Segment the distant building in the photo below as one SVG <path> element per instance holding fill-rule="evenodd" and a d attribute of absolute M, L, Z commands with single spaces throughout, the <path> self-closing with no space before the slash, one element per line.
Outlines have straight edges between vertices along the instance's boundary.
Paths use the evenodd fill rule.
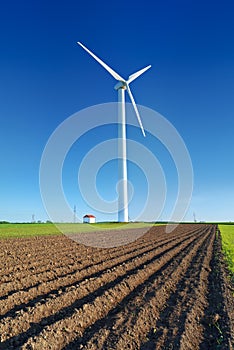
<path fill-rule="evenodd" d="M 83 216 L 83 223 L 94 223 L 96 222 L 96 218 L 95 216 L 90 214 L 85 214 L 87 215 Z"/>

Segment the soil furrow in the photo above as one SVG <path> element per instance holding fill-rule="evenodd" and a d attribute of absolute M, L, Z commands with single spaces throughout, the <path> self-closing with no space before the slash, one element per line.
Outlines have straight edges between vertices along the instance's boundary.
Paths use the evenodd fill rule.
<path fill-rule="evenodd" d="M 60 305 L 66 305 L 66 301 L 70 303 L 78 298 L 85 298 L 89 299 L 90 292 L 94 293 L 99 284 L 99 288 L 102 292 L 113 285 L 118 283 L 128 277 L 135 274 L 139 270 L 144 270 L 148 265 L 152 264 L 167 252 L 169 253 L 169 257 L 171 260 L 170 252 L 174 249 L 180 250 L 180 245 L 185 243 L 180 241 L 180 243 L 175 244 L 159 254 L 155 255 L 153 251 L 150 256 L 144 256 L 133 261 L 127 265 L 125 264 L 119 266 L 119 272 L 117 268 L 113 270 L 112 274 L 108 271 L 100 277 L 94 280 L 90 278 L 91 281 L 85 279 L 79 285 L 79 288 L 72 286 L 76 289 L 65 291 L 61 296 L 57 296 L 55 303 L 52 299 L 48 308 L 44 308 L 47 302 L 46 298 L 42 300 L 43 304 L 41 306 L 41 301 L 37 301 L 36 305 L 33 308 L 28 317 L 28 311 L 28 307 L 19 311 L 17 316 L 13 318 L 9 316 L 4 320 L 6 325 L 1 327 L 1 332 L 6 336 L 8 332 L 8 323 L 10 322 L 13 329 L 11 333 L 11 337 L 16 331 L 22 323 L 24 332 L 33 320 L 39 322 L 41 318 L 41 311 L 44 310 L 44 315 L 48 313 L 49 323 L 51 317 L 53 321 L 54 319 L 53 315 L 49 316 L 51 311 L 57 312 L 61 318 L 60 309 Z M 138 260 L 143 262 L 139 265 L 137 264 Z M 90 288 L 85 287 L 88 283 Z M 24 316 L 27 316 L 27 319 L 27 323 Z M 67 309 L 71 308 L 68 304 Z M 81 294 L 83 290 L 84 295 Z M 106 280 L 108 283 L 105 284 Z M 78 305 L 79 303 L 74 302 Z"/>
<path fill-rule="evenodd" d="M 82 328 L 87 322 L 93 322 L 90 321 L 95 313 L 93 310 L 100 310 L 99 317 L 100 313 L 107 312 L 110 307 L 112 308 L 114 304 L 121 302 L 122 298 L 130 292 L 131 293 L 139 284 L 144 286 L 145 280 L 149 278 L 153 274 L 155 279 L 155 274 L 161 274 L 160 270 L 166 270 L 168 265 L 173 261 L 175 255 L 180 252 L 181 248 L 177 246 L 177 250 L 174 246 L 175 253 L 168 254 L 167 261 L 166 261 L 166 257 L 163 253 L 162 258 L 154 257 L 147 269 L 145 263 L 144 263 L 137 267 L 138 272 L 136 275 L 136 269 L 130 271 L 124 276 L 119 276 L 113 286 L 113 283 L 108 283 L 97 291 L 92 292 L 92 296 L 88 296 L 86 307 L 86 310 L 88 310 L 88 314 L 82 322 Z M 77 321 L 79 325 L 80 317 L 80 312 L 84 313 L 84 311 L 80 310 L 79 306 L 76 302 L 72 307 L 77 309 L 76 313 L 71 315 L 66 321 L 67 326 L 69 330 L 68 324 L 72 324 L 77 330 Z M 59 319 L 54 325 L 51 325 L 50 329 L 60 329 L 62 334 L 63 325 L 65 321 L 61 322 Z M 43 330 L 42 333 L 42 338 L 46 335 L 43 333 L 47 330 Z M 111 301 L 111 305 L 109 305 L 108 301 L 109 297 Z M 47 339 L 51 335 L 46 334 Z M 114 300 L 113 295 L 116 295 L 115 299 Z M 89 323 L 86 327 L 90 326 Z M 43 346 L 45 347 L 45 343 Z"/>
<path fill-rule="evenodd" d="M 103 254 L 103 249 L 97 249 L 80 245 L 64 236 L 58 236 L 54 238 L 49 237 L 48 241 L 52 246 L 52 252 L 50 248 L 45 249 L 44 243 L 42 249 L 40 246 L 41 238 L 37 240 L 37 250 L 24 249 L 24 247 L 18 251 L 21 252 L 18 258 L 17 253 L 17 249 L 12 256 L 11 252 L 12 246 L 7 247 L 5 246 L 2 247 L 4 253 L 3 254 L 4 261 L 2 266 L 5 266 L 0 271 L 0 277 L 4 275 L 4 278 L 11 277 L 13 273 L 18 272 L 19 269 L 25 272 L 31 273 L 31 269 L 46 268 L 48 264 L 53 263 L 54 267 L 62 265 L 59 256 L 70 256 L 74 260 L 78 260 L 84 262 L 83 257 L 88 255 L 93 257 L 95 260 L 95 255 L 98 250 L 98 255 Z M 136 250 L 140 244 L 144 245 L 145 241 L 148 245 L 155 242 L 155 237 L 151 237 L 150 239 L 141 238 L 134 242 L 130 245 L 109 249 L 112 253 L 116 252 L 135 248 Z M 165 228 L 162 226 L 158 228 L 157 236 L 156 238 L 158 243 L 165 241 Z M 198 228 L 188 231 L 190 230 L 180 232 L 181 236 L 184 234 L 194 233 L 200 230 L 199 226 Z M 21 263 L 12 265 L 12 260 L 15 260 L 19 258 Z M 172 232 L 172 238 L 177 236 L 177 232 Z M 24 258 L 22 258 L 22 251 L 27 259 L 26 264 Z M 152 228 L 144 235 L 147 236 Z M 10 265 L 7 270 L 8 263 Z"/>
<path fill-rule="evenodd" d="M 233 303 L 227 306 L 225 282 L 221 275 L 220 262 L 222 258 L 218 253 L 215 237 L 216 226 L 203 224 L 182 224 L 166 235 L 164 226 L 152 226 L 149 231 L 132 243 L 117 247 L 104 249 L 83 246 L 63 236 L 43 237 L 2 240 L 0 248 L 0 350 L 71 350 L 75 349 L 92 350 L 130 350 L 171 349 L 186 350 L 231 349 L 231 320 L 229 316 L 233 310 L 228 310 Z M 140 233 L 131 231 L 132 237 Z M 121 229 L 117 239 L 121 240 Z M 102 237 L 109 239 L 105 233 Z"/>
<path fill-rule="evenodd" d="M 199 236 L 196 240 L 191 243 L 178 254 L 178 256 L 174 258 L 172 263 L 167 268 L 163 275 L 155 276 L 151 283 L 143 286 L 143 289 L 140 294 L 134 295 L 133 299 L 128 301 L 122 308 L 119 308 L 119 314 L 114 313 L 112 319 L 110 315 L 108 320 L 105 319 L 100 330 L 102 333 L 106 327 L 108 336 L 102 344 L 99 343 L 99 347 L 103 349 L 112 349 L 111 344 L 115 344 L 115 349 L 122 349 L 123 342 L 127 343 L 131 340 L 131 348 L 128 344 L 128 348 L 134 349 L 139 348 L 139 340 L 137 344 L 137 335 L 145 336 L 149 326 L 149 321 L 151 321 L 151 329 L 159 312 L 159 311 L 167 300 L 171 292 L 175 287 L 176 283 L 185 272 L 193 256 L 196 254 L 197 250 L 207 238 L 206 234 L 204 237 Z M 91 349 L 93 344 L 103 337 L 96 336 L 94 335 L 93 340 L 87 344 L 84 348 Z M 90 336 L 90 328 L 83 340 L 87 341 Z M 141 322 L 142 318 L 147 319 L 147 322 L 142 326 Z M 141 331 L 135 332 L 140 327 Z"/>
<path fill-rule="evenodd" d="M 191 288 L 187 292 L 187 301 L 183 304 L 185 304 L 183 312 L 180 317 L 179 320 L 184 323 L 184 328 L 182 333 L 182 328 L 178 334 L 176 339 L 180 340 L 180 345 L 181 349 L 189 348 L 187 344 L 190 344 L 190 350 L 200 350 L 200 344 L 203 339 L 204 334 L 205 330 L 201 324 L 201 319 L 204 315 L 204 311 L 207 305 L 207 297 L 208 291 L 207 286 L 207 282 L 210 271 L 210 263 L 213 251 L 213 246 L 215 237 L 215 233 L 212 229 L 211 238 L 206 248 L 201 255 L 202 257 L 197 262 L 197 268 L 190 277 L 191 281 Z M 196 332 L 193 330 L 196 329 Z M 174 342 L 174 336 L 173 339 Z"/>
<path fill-rule="evenodd" d="M 166 349 L 171 347 L 180 348 L 180 341 L 186 326 L 186 316 L 197 300 L 198 294 L 197 290 L 201 276 L 203 270 L 209 272 L 209 267 L 205 265 L 207 258 L 207 250 L 211 247 L 214 238 L 211 231 L 207 239 L 192 260 L 190 265 L 186 272 L 177 285 L 175 291 L 171 295 L 167 302 L 168 305 L 164 308 L 159 316 L 154 328 L 148 336 L 150 340 L 143 345 L 142 349 L 154 348 L 159 349 Z M 189 343 L 195 350 L 196 340 L 192 341 L 192 336 L 186 345 L 187 347 Z M 196 334 L 197 337 L 201 337 L 201 334 Z M 196 316 L 199 321 L 199 314 Z M 168 342 L 169 338 L 171 342 Z"/>
<path fill-rule="evenodd" d="M 12 283 L 14 281 L 20 280 L 23 284 L 24 282 L 22 278 L 27 273 L 28 276 L 34 276 L 39 275 L 42 273 L 51 273 L 51 269 L 55 270 L 59 277 L 59 271 L 63 269 L 69 264 L 69 269 L 77 268 L 77 260 L 80 261 L 81 260 L 80 245 L 79 248 L 79 252 L 77 255 L 77 244 L 73 241 L 75 248 L 71 247 L 70 247 L 63 251 L 59 253 L 59 257 L 65 255 L 66 259 L 62 265 L 57 255 L 52 256 L 48 259 L 44 259 L 48 255 L 47 252 L 43 252 L 45 256 L 40 259 L 39 260 L 37 256 L 34 261 L 30 259 L 30 264 L 18 265 L 7 274 L 5 269 L 3 270 L 4 278 L 2 278 L 2 282 Z M 144 242 L 139 241 L 135 242 L 130 246 L 125 246 L 121 248 L 111 249 L 111 253 L 113 256 L 123 252 L 125 253 L 137 251 L 142 248 L 147 247 L 155 243 L 155 239 L 151 238 L 153 240 Z M 88 263 L 90 262 L 90 257 L 97 262 L 101 262 L 103 257 L 103 249 L 96 249 L 92 251 L 92 248 L 86 248 L 91 251 L 85 251 L 86 255 L 85 259 L 82 259 L 82 266 L 78 266 L 81 268 L 88 267 Z M 157 236 L 157 245 L 167 243 L 171 240 L 175 240 L 179 237 L 175 234 L 168 239 L 164 237 L 166 236 L 162 230 L 162 234 Z M 196 232 L 186 232 L 180 235 L 182 236 L 180 237 L 195 233 L 200 230 L 193 230 Z M 71 256 L 71 260 L 67 259 L 68 253 L 69 251 L 69 256 Z M 6 288 L 7 284 L 1 287 Z M 159 239 L 161 235 L 164 238 Z M 71 248 L 74 249 L 70 252 Z M 30 258 L 33 256 L 30 254 Z M 50 266 L 48 269 L 48 265 Z"/>
<path fill-rule="evenodd" d="M 41 299 L 47 298 L 49 293 L 53 294 L 56 293 L 56 288 L 50 288 L 50 286 L 56 287 L 56 285 L 63 288 L 72 286 L 74 283 L 78 283 L 81 278 L 85 278 L 91 275 L 91 277 L 96 277 L 97 269 L 99 273 L 106 270 L 104 269 L 116 267 L 122 263 L 127 263 L 133 260 L 136 256 L 140 257 L 162 247 L 165 249 L 168 245 L 175 241 L 179 239 L 181 241 L 183 240 L 184 236 L 178 238 L 166 241 L 164 244 L 155 244 L 155 247 L 150 245 L 151 249 L 141 251 L 141 250 L 134 252 L 136 254 L 128 253 L 130 258 L 126 258 L 126 254 L 122 254 L 116 258 L 117 262 L 115 262 L 115 258 L 110 255 L 110 258 L 107 258 L 105 262 L 102 261 L 98 264 L 93 263 L 89 265 L 87 269 L 85 268 L 84 270 L 80 269 L 64 274 L 55 278 L 43 280 L 42 278 L 39 282 L 32 284 L 33 282 L 31 278 L 27 276 L 27 281 L 29 284 L 29 288 L 25 281 L 24 288 L 20 289 L 20 287 L 9 292 L 5 296 L 0 297 L 0 306 L 2 316 L 4 312 L 11 309 L 11 303 L 19 305 L 23 303 L 30 304 L 29 295 L 38 301 Z M 193 236 L 196 234 L 192 233 L 188 236 Z M 8 301 L 7 305 L 5 302 L 6 298 Z M 106 265 L 109 260 L 110 264 Z M 20 309 L 16 308 L 16 312 Z M 100 270 L 99 264 L 102 268 Z"/>

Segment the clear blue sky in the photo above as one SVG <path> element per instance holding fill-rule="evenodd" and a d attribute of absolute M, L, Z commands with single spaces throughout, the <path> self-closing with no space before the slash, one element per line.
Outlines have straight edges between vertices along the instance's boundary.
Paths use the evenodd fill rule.
<path fill-rule="evenodd" d="M 233 1 L 184 1 L 143 1 L 138 3 L 134 1 L 123 2 L 95 1 L 14 1 L 2 3 L 0 15 L 0 116 L 1 120 L 0 137 L 1 159 L 0 190 L 0 220 L 19 221 L 30 221 L 33 213 L 36 220 L 47 220 L 40 195 L 39 182 L 39 166 L 42 153 L 46 143 L 51 134 L 60 123 L 74 113 L 82 109 L 96 104 L 116 101 L 116 93 L 113 88 L 114 80 L 75 43 L 80 40 L 101 57 L 122 75 L 126 76 L 147 65 L 152 64 L 151 70 L 131 86 L 138 103 L 158 111 L 174 125 L 184 140 L 191 156 L 194 170 L 194 190 L 190 208 L 185 219 L 192 220 L 194 211 L 198 220 L 234 220 L 234 164 L 233 160 L 234 148 L 233 136 L 234 124 L 234 25 L 233 17 L 234 7 Z M 71 207 L 76 203 L 79 217 L 87 212 L 87 207 L 80 206 L 80 198 L 72 196 L 72 189 L 68 185 L 67 192 Z M 167 208 L 161 218 L 167 220 Z M 168 208 L 171 206 L 169 190 Z"/>

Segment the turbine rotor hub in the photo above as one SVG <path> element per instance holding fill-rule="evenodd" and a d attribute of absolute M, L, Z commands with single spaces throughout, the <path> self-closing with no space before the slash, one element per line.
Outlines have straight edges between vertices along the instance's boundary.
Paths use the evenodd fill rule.
<path fill-rule="evenodd" d="M 115 85 L 114 89 L 115 87 L 115 90 L 123 89 L 126 90 L 127 89 L 126 82 L 122 81 L 120 81 Z"/>

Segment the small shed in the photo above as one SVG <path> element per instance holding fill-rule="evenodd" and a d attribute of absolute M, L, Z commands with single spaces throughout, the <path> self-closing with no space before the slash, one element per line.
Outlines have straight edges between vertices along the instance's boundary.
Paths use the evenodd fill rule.
<path fill-rule="evenodd" d="M 85 214 L 87 215 L 83 216 L 83 223 L 94 223 L 96 222 L 96 218 L 95 216 L 90 214 Z"/>

